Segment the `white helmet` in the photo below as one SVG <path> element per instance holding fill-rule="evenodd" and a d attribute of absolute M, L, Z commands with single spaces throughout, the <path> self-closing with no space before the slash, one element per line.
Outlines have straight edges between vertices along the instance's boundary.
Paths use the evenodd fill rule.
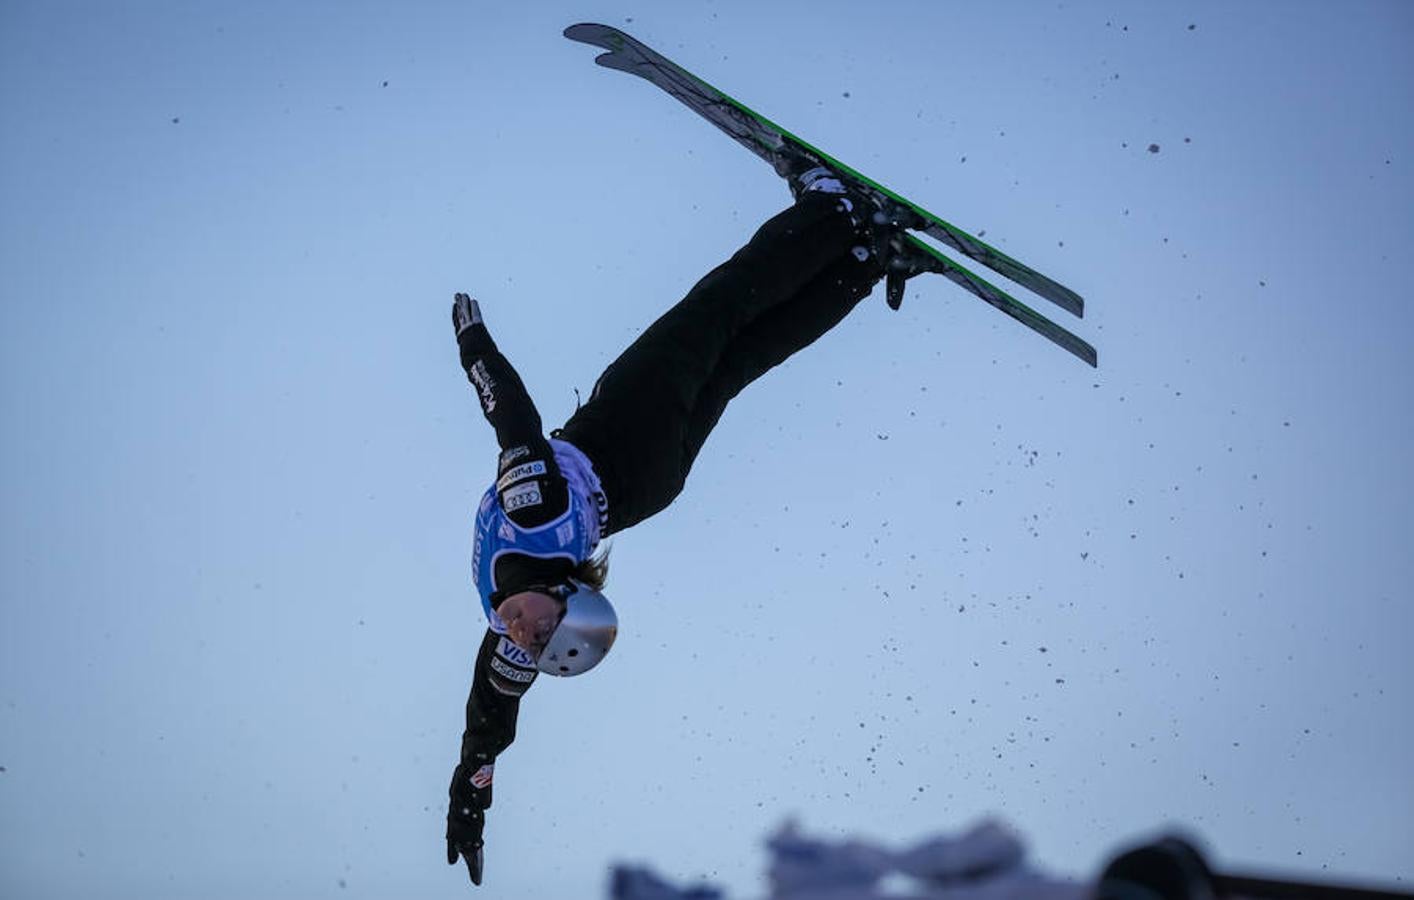
<path fill-rule="evenodd" d="M 606 656 L 616 637 L 618 624 L 616 613 L 608 600 L 602 593 L 572 579 L 564 596 L 566 611 L 545 647 L 536 660 L 539 670 L 554 676 L 571 676 L 581 674 L 591 669 Z"/>

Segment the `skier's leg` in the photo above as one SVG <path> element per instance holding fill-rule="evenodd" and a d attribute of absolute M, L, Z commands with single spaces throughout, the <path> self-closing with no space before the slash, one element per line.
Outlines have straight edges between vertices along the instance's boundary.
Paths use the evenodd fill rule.
<path fill-rule="evenodd" d="M 742 331 L 722 356 L 716 370 L 699 395 L 690 418 L 683 450 L 683 477 L 728 404 L 748 384 L 818 339 L 840 322 L 859 302 L 869 295 L 882 276 L 882 270 L 874 258 L 859 259 L 851 256 L 836 263 L 822 272 L 795 297 L 758 318 Z"/>
<path fill-rule="evenodd" d="M 810 191 L 790 207 L 765 222 L 741 249 L 698 281 L 686 296 L 650 326 L 611 367 L 628 368 L 631 362 L 639 366 L 653 356 L 644 349 L 669 348 L 684 352 L 672 364 L 675 381 L 682 385 L 700 385 L 712 372 L 719 355 L 741 329 L 766 311 L 794 296 L 798 290 L 860 240 L 848 203 L 838 195 Z"/>
<path fill-rule="evenodd" d="M 686 471 L 682 458 L 690 420 L 703 386 L 711 379 L 722 354 L 744 328 L 772 308 L 788 300 L 830 264 L 846 256 L 859 240 L 854 223 L 837 196 L 813 192 L 763 225 L 748 244 L 698 282 L 687 296 L 646 330 L 601 376 L 588 400 L 557 434 L 582 449 L 594 464 L 609 502 L 609 532 L 621 530 L 664 508 L 680 492 Z"/>

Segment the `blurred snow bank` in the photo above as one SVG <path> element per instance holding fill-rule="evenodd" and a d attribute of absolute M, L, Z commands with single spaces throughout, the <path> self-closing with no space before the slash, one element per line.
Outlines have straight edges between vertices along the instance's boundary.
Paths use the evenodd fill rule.
<path fill-rule="evenodd" d="M 1024 845 L 1017 834 L 996 820 L 983 820 L 960 835 L 937 835 L 900 851 L 862 840 L 831 841 L 802 834 L 795 823 L 788 822 L 766 842 L 771 856 L 768 872 L 772 900 L 870 900 L 887 897 L 896 900 L 1081 900 L 1092 895 L 1091 887 L 1035 871 L 1026 862 Z M 676 888 L 646 868 L 621 866 L 614 868 L 610 889 L 613 900 L 725 900 L 721 890 L 708 886 Z"/>
<path fill-rule="evenodd" d="M 771 857 L 768 872 L 772 900 L 1124 900 L 1414 900 L 1401 884 L 1385 887 L 1346 885 L 1274 878 L 1268 874 L 1214 873 L 1200 849 L 1184 837 L 1168 836 L 1122 849 L 1095 879 L 1080 882 L 1040 872 L 1027 864 L 1025 847 L 1017 834 L 1001 823 L 988 818 L 959 835 L 939 835 L 899 851 L 861 840 L 832 841 L 804 836 L 792 821 L 766 841 Z M 611 900 L 726 900 L 723 890 L 707 885 L 679 889 L 646 868 L 619 866 L 614 868 L 610 888 Z"/>

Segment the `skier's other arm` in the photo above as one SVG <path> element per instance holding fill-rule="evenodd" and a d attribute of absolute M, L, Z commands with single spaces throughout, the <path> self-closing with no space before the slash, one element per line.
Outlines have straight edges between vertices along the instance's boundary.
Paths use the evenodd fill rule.
<path fill-rule="evenodd" d="M 569 505 L 568 485 L 560 472 L 549 443 L 543 436 L 541 418 L 520 377 L 495 344 L 482 320 L 477 301 L 459 292 L 454 300 L 453 315 L 462 366 L 477 393 L 484 415 L 495 431 L 501 452 L 498 464 L 497 492 L 501 507 L 516 524 L 529 528 L 547 523 L 562 514 Z"/>
<path fill-rule="evenodd" d="M 464 293 L 455 295 L 453 315 L 462 366 L 475 389 L 484 414 L 495 431 L 501 452 L 498 467 L 497 496 L 502 508 L 511 519 L 523 527 L 533 527 L 558 517 L 569 505 L 568 489 L 541 430 L 541 419 L 518 374 L 496 346 L 482 320 L 477 302 Z M 533 660 L 510 640 L 488 629 L 481 645 L 466 708 L 466 723 L 459 761 L 450 786 L 446 839 L 449 864 L 464 857 L 473 883 L 481 884 L 484 813 L 491 803 L 491 784 L 495 759 L 514 739 L 520 699 L 538 673 Z"/>
<path fill-rule="evenodd" d="M 465 859 L 473 884 L 481 884 L 484 816 L 492 801 L 492 787 L 495 759 L 514 741 L 520 698 L 536 677 L 537 671 L 531 661 L 503 636 L 488 629 L 481 646 L 466 709 L 466 724 L 462 739 L 461 756 L 450 786 L 446 836 L 448 863 L 455 864 L 459 856 Z"/>

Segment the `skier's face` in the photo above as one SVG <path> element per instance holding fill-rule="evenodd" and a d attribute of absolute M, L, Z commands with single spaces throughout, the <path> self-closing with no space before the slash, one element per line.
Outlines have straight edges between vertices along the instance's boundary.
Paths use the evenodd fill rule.
<path fill-rule="evenodd" d="M 551 595 L 535 591 L 526 591 L 508 596 L 497 609 L 497 613 L 506 626 L 508 635 L 516 644 L 538 656 L 550 639 L 564 611 L 564 604 Z"/>

